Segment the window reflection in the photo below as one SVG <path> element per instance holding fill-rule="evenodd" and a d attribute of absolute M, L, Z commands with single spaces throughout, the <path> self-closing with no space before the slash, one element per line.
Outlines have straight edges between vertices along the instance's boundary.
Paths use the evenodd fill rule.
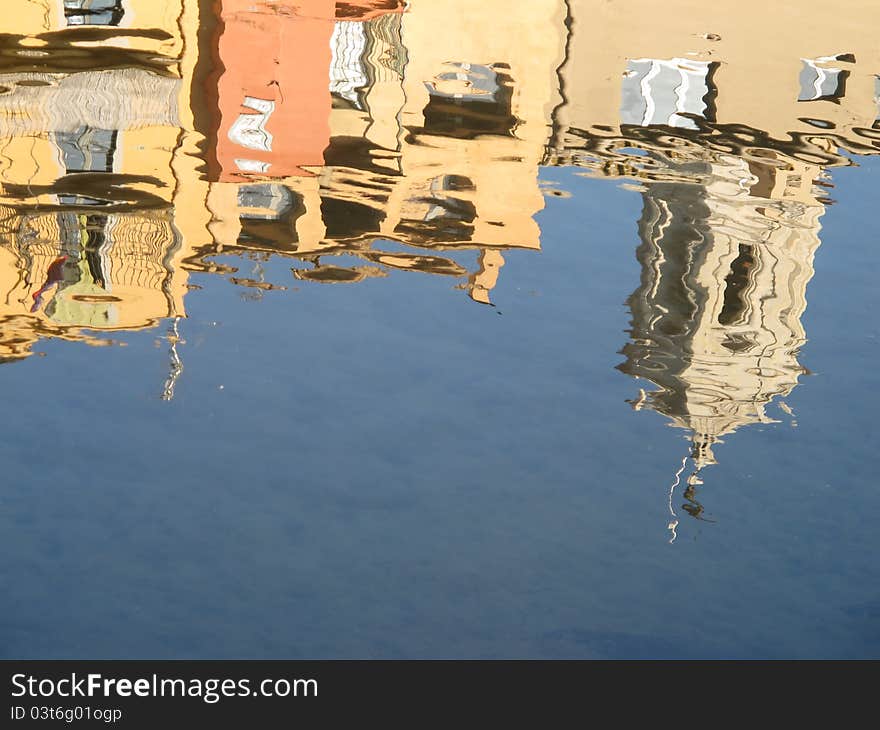
<path fill-rule="evenodd" d="M 512 79 L 501 64 L 490 66 L 467 63 L 449 63 L 446 70 L 425 84 L 429 93 L 429 102 L 424 111 L 425 133 L 468 138 L 481 134 L 510 135 L 518 122 L 512 112 Z"/>
<path fill-rule="evenodd" d="M 712 75 L 717 64 L 677 58 L 667 60 L 649 59 L 635 59 L 628 62 L 623 82 L 621 112 L 621 123 L 625 125 L 643 126 L 664 125 L 695 130 L 699 127 L 690 116 L 700 117 L 709 121 L 714 121 L 714 86 L 712 82 Z"/>
<path fill-rule="evenodd" d="M 829 100 L 837 102 L 845 96 L 846 90 L 846 82 L 849 76 L 849 71 L 825 65 L 829 62 L 838 61 L 855 61 L 851 54 L 841 54 L 836 56 L 822 57 L 815 59 L 802 59 L 803 64 L 799 79 L 800 87 L 798 101 L 806 101 Z"/>
<path fill-rule="evenodd" d="M 64 0 L 64 13 L 68 26 L 91 25 L 118 26 L 125 14 L 123 6 L 123 0 Z"/>

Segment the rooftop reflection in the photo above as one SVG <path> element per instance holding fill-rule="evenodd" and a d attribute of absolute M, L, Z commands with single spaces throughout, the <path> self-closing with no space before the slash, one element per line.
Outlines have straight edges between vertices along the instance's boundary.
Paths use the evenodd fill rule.
<path fill-rule="evenodd" d="M 784 29 L 757 54 L 745 29 L 754 14 L 745 6 L 736 16 L 680 0 L 607 3 L 579 0 L 524 4 L 514 13 L 502 2 L 277 0 L 11 1 L 0 45 L 0 358 L 23 359 L 43 337 L 100 342 L 99 332 L 168 326 L 172 370 L 163 392 L 170 398 L 183 365 L 176 348 L 193 272 L 213 272 L 252 292 L 287 286 L 217 264 L 217 255 L 288 256 L 294 280 L 311 284 L 350 284 L 404 270 L 446 277 L 476 302 L 490 305 L 509 249 L 540 250 L 541 166 L 574 165 L 587 175 L 628 181 L 644 197 L 637 251 L 642 279 L 627 301 L 633 319 L 620 370 L 654 385 L 633 399 L 633 407 L 653 409 L 691 434 L 690 512 L 700 515 L 693 488 L 721 438 L 743 426 L 767 421 L 766 405 L 789 394 L 804 371 L 797 354 L 806 337 L 801 322 L 825 205 L 829 169 L 880 149 L 878 90 L 880 52 L 873 32 L 880 10 L 868 4 L 847 22 L 821 4 L 795 15 L 760 4 L 765 27 Z M 469 270 L 456 256 L 464 250 L 476 251 L 477 265 Z"/>

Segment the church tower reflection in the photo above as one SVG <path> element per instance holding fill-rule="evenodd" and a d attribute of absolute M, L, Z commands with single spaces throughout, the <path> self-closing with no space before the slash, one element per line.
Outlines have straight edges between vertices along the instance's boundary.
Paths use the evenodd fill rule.
<path fill-rule="evenodd" d="M 707 161 L 683 161 L 672 163 L 664 180 L 647 184 L 639 227 L 641 243 L 636 254 L 641 267 L 641 284 L 626 301 L 631 311 L 630 341 L 621 349 L 626 358 L 617 368 L 629 375 L 649 381 L 657 388 L 631 401 L 635 409 L 649 408 L 669 418 L 671 425 L 689 431 L 693 472 L 687 480 L 684 509 L 699 519 L 703 510 L 695 496 L 702 468 L 715 463 L 714 446 L 743 425 L 774 422 L 765 409 L 775 399 L 789 395 L 806 369 L 799 364 L 798 353 L 806 338 L 801 319 L 807 305 L 806 288 L 814 273 L 813 264 L 824 206 L 814 185 L 822 169 L 764 149 L 759 157 L 722 155 Z"/>

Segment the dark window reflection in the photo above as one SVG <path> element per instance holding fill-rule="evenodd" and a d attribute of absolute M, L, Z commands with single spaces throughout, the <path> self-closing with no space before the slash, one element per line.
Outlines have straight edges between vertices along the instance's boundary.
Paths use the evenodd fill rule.
<path fill-rule="evenodd" d="M 738 323 L 742 321 L 747 308 L 747 300 L 746 296 L 751 274 L 754 270 L 755 262 L 754 246 L 739 243 L 738 255 L 731 264 L 731 269 L 725 280 L 725 287 L 722 310 L 718 318 L 719 324 L 727 326 Z"/>
<path fill-rule="evenodd" d="M 380 209 L 358 202 L 330 197 L 323 197 L 321 203 L 322 218 L 327 226 L 327 237 L 340 239 L 351 238 L 366 234 L 379 232 L 381 224 L 385 217 L 385 212 Z"/>
<path fill-rule="evenodd" d="M 56 136 L 56 142 L 61 151 L 63 163 L 67 173 L 98 172 L 113 172 L 114 158 L 117 147 L 118 132 L 114 130 L 105 130 L 82 127 L 72 132 L 59 132 Z"/>
<path fill-rule="evenodd" d="M 473 182 L 466 176 L 451 174 L 436 177 L 429 182 L 428 195 L 413 200 L 412 213 L 421 212 L 419 217 L 403 217 L 395 229 L 395 233 L 416 241 L 449 242 L 470 240 L 474 231 L 473 223 L 476 217 L 476 208 L 471 201 L 454 193 L 468 193 L 475 189 Z"/>
<path fill-rule="evenodd" d="M 498 64 L 494 67 L 466 63 L 448 64 L 451 69 L 438 75 L 433 82 L 428 84 L 429 102 L 424 111 L 425 132 L 438 135 L 466 138 L 471 138 L 481 134 L 511 135 L 518 119 L 512 114 L 512 79 Z"/>
<path fill-rule="evenodd" d="M 875 103 L 877 104 L 876 119 L 874 123 L 873 128 L 880 129 L 880 76 L 875 76 Z"/>
<path fill-rule="evenodd" d="M 55 134 L 55 141 L 61 155 L 61 159 L 67 174 L 73 175 L 87 173 L 113 173 L 118 139 L 118 131 L 81 127 L 71 132 L 59 132 Z M 77 194 L 59 193 L 59 200 L 62 204 L 78 206 L 95 206 L 106 205 L 108 201 L 79 192 Z"/>
<path fill-rule="evenodd" d="M 85 222 L 86 239 L 84 247 L 86 260 L 91 278 L 94 283 L 102 288 L 106 288 L 107 282 L 105 275 L 102 251 L 107 242 L 106 228 L 108 223 L 107 217 L 91 215 L 86 217 Z"/>
<path fill-rule="evenodd" d="M 118 26 L 124 15 L 123 0 L 64 0 L 64 13 L 68 26 L 88 25 Z"/>
<path fill-rule="evenodd" d="M 298 241 L 295 225 L 297 220 L 305 211 L 305 206 L 301 196 L 282 184 L 262 184 L 244 185 L 238 189 L 238 207 L 240 211 L 241 232 L 237 243 L 247 243 L 261 248 L 278 249 L 288 249 Z"/>

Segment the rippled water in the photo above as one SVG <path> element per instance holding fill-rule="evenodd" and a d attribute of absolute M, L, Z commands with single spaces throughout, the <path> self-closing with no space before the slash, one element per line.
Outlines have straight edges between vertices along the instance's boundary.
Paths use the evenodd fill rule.
<path fill-rule="evenodd" d="M 0 655 L 7 657 L 876 657 L 880 654 L 879 497 L 876 456 L 880 47 L 875 3 L 741 3 L 739 16 L 680 0 L 497 2 L 362 0 L 6 0 L 0 32 L 0 371 L 7 420 L 0 499 Z"/>

